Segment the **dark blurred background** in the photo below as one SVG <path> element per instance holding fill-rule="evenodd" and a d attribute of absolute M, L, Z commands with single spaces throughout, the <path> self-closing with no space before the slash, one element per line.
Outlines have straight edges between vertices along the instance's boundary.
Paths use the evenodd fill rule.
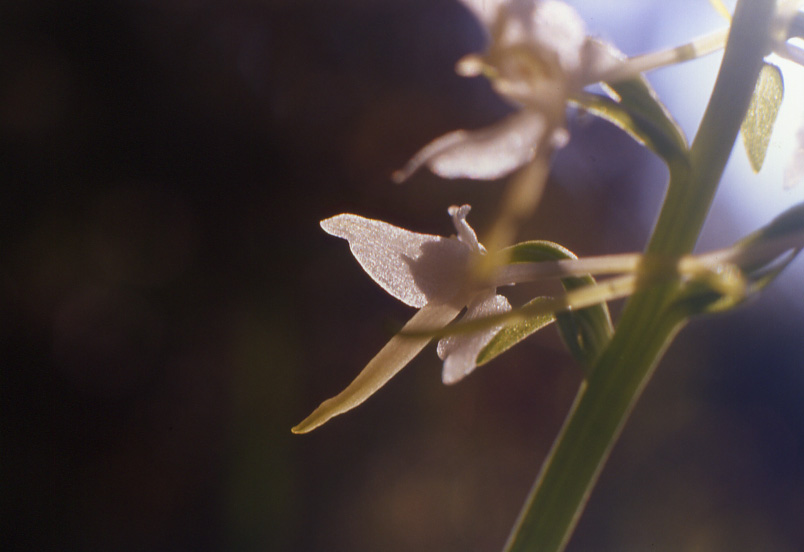
<path fill-rule="evenodd" d="M 423 232 L 451 234 L 446 208 L 455 202 L 474 205 L 470 221 L 482 235 L 494 218 L 503 184 L 442 181 L 424 172 L 399 187 L 388 176 L 422 145 L 448 130 L 486 125 L 508 112 L 484 81 L 454 76 L 456 59 L 483 46 L 482 31 L 456 0 L 233 0 L 126 0 L 82 1 L 26 0 L 0 6 L 0 129 L 4 212 L 0 224 L 2 541 L 5 550 L 484 551 L 500 549 L 581 380 L 578 370 L 550 328 L 452 388 L 440 384 L 440 364 L 432 346 L 366 404 L 307 436 L 292 436 L 289 428 L 348 383 L 412 312 L 376 287 L 353 260 L 345 244 L 322 233 L 317 221 L 340 212 L 355 212 Z M 804 351 L 798 282 L 789 278 L 738 311 L 691 324 L 671 348 L 635 412 L 582 518 L 569 550 L 804 550 Z M 557 240 L 581 255 L 641 249 L 664 190 L 663 166 L 614 128 L 580 114 L 572 119 L 573 142 L 559 153 L 541 209 L 522 237 Z M 649 47 L 664 22 L 645 15 L 625 44 L 636 52 Z M 733 233 L 740 217 L 720 212 L 712 235 Z"/>

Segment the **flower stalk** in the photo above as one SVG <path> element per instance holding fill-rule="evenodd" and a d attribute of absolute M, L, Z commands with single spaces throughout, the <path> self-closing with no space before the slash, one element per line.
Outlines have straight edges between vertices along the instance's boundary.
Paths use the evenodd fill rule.
<path fill-rule="evenodd" d="M 565 547 L 597 479 L 627 419 L 659 360 L 688 315 L 673 303 L 681 288 L 678 280 L 638 292 L 627 304 L 613 338 L 599 358 L 589 377 L 581 387 L 562 430 L 544 464 L 506 546 L 507 552 L 523 552 L 527 550 L 556 551 Z M 739 0 L 715 88 L 690 152 L 691 166 L 689 171 L 671 171 L 671 180 L 660 216 L 646 250 L 647 254 L 674 257 L 690 253 L 695 244 L 749 104 L 766 51 L 775 4 L 774 0 Z"/>
<path fill-rule="evenodd" d="M 628 58 L 625 62 L 599 75 L 599 80 L 606 82 L 615 82 L 632 78 L 637 75 L 663 67 L 696 59 L 718 51 L 725 47 L 729 29 L 724 28 L 702 36 L 686 44 L 664 50 L 644 54 Z"/>

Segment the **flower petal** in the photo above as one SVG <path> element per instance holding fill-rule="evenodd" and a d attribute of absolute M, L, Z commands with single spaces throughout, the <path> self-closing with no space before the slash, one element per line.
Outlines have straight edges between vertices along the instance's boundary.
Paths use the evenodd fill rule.
<path fill-rule="evenodd" d="M 586 40 L 586 33 L 585 24 L 575 9 L 566 3 L 556 0 L 543 0 L 537 3 L 533 14 L 532 39 L 538 47 L 554 52 L 558 59 L 560 67 L 567 73 L 573 73 L 579 70 L 581 63 L 581 52 Z"/>
<path fill-rule="evenodd" d="M 485 180 L 492 180 L 503 177 L 530 161 L 536 155 L 535 147 L 548 128 L 545 117 L 535 112 L 523 110 L 506 118 L 491 126 L 472 131 L 460 130 L 449 133 L 433 141 L 417 153 L 404 168 L 393 175 L 394 181 L 402 182 L 422 166 L 426 165 L 436 174 L 445 178 L 467 178 Z"/>
<path fill-rule="evenodd" d="M 804 178 L 804 124 L 797 132 L 797 143 L 792 156 L 786 168 L 784 176 L 784 188 L 789 189 L 799 184 Z"/>
<path fill-rule="evenodd" d="M 466 268 L 471 252 L 469 246 L 454 238 L 449 238 L 412 232 L 381 221 L 366 218 L 351 214 L 341 214 L 321 222 L 322 228 L 330 234 L 347 240 L 354 256 L 372 279 L 391 295 L 408 305 L 420 308 L 432 301 L 448 302 L 463 286 L 467 272 Z"/>
<path fill-rule="evenodd" d="M 402 331 L 391 339 L 344 390 L 336 396 L 325 401 L 300 423 L 291 429 L 295 433 L 306 433 L 320 426 L 333 417 L 343 413 L 359 405 L 386 383 L 418 354 L 430 341 L 431 337 L 402 336 L 403 332 L 415 333 L 445 326 L 460 312 L 459 308 L 446 304 L 429 304 L 418 311 L 404 327 Z"/>
<path fill-rule="evenodd" d="M 455 335 L 447 337 L 439 341 L 437 351 L 440 358 L 444 360 L 442 378 L 443 384 L 452 384 L 459 381 L 475 369 L 477 356 L 480 352 L 504 325 L 500 324 L 487 329 L 464 335 Z M 486 316 L 503 313 L 511 310 L 511 306 L 506 298 L 491 291 L 476 298 L 468 307 L 462 320 L 467 321 Z"/>

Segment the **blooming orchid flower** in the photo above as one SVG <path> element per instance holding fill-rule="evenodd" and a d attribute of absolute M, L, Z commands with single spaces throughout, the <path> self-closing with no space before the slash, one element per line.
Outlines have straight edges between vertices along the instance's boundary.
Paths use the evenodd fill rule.
<path fill-rule="evenodd" d="M 416 154 L 405 167 L 394 175 L 394 180 L 403 181 L 425 164 L 435 173 L 446 178 L 496 179 L 506 175 L 527 163 L 538 154 L 563 146 L 568 140 L 564 114 L 566 101 L 571 94 L 598 80 L 598 75 L 619 63 L 620 54 L 601 43 L 587 39 L 583 22 L 573 8 L 559 0 L 528 1 L 481 0 L 462 0 L 485 27 L 490 38 L 490 44 L 485 56 L 471 55 L 460 61 L 456 70 L 464 76 L 488 75 L 497 93 L 519 108 L 516 113 L 489 127 L 473 131 L 460 130 L 446 134 L 432 142 Z"/>
<path fill-rule="evenodd" d="M 635 77 L 645 71 L 703 56 L 722 48 L 729 30 L 722 29 L 679 47 L 627 59 L 613 46 L 587 36 L 584 23 L 574 8 L 559 0 L 461 0 L 484 27 L 490 44 L 483 55 L 469 55 L 458 62 L 457 72 L 465 76 L 486 75 L 498 93 L 519 110 L 489 127 L 476 130 L 457 130 L 436 139 L 422 149 L 400 170 L 393 174 L 394 181 L 402 182 L 424 165 L 441 177 L 493 180 L 507 175 L 539 156 L 548 157 L 553 150 L 564 146 L 569 140 L 565 111 L 567 101 L 585 87 L 601 81 L 614 82 Z"/>
<path fill-rule="evenodd" d="M 350 214 L 341 214 L 321 222 L 322 228 L 330 234 L 347 240 L 354 256 L 371 278 L 385 290 L 400 301 L 419 310 L 397 335 L 373 358 L 353 382 L 338 395 L 324 402 L 309 416 L 292 430 L 296 433 L 304 433 L 316 428 L 331 418 L 359 405 L 383 385 L 420 352 L 432 338 L 415 335 L 446 326 L 466 308 L 464 319 L 468 320 L 511 311 L 508 299 L 496 293 L 495 285 L 477 281 L 473 269 L 485 250 L 466 221 L 470 205 L 448 208 L 458 236 L 444 237 L 412 232 L 384 222 Z M 502 326 L 498 325 L 470 333 L 450 336 L 439 341 L 437 353 L 444 362 L 442 379 L 445 384 L 455 383 L 474 370 L 478 354 Z"/>
<path fill-rule="evenodd" d="M 341 393 L 325 401 L 291 431 L 295 433 L 307 433 L 334 417 L 359 405 L 386 383 L 427 345 L 434 334 L 452 321 L 465 309 L 461 330 L 440 340 L 437 351 L 444 364 L 442 379 L 445 384 L 456 383 L 475 369 L 478 356 L 505 324 L 506 320 L 584 308 L 630 295 L 641 286 L 651 285 L 651 278 L 643 271 L 644 257 L 636 253 L 541 262 L 522 262 L 501 266 L 485 279 L 477 279 L 475 266 L 486 253 L 466 219 L 470 206 L 449 208 L 458 236 L 444 237 L 412 232 L 387 223 L 350 214 L 342 214 L 320 222 L 325 231 L 348 241 L 353 254 L 372 279 L 397 299 L 419 310 Z M 689 282 L 702 282 L 732 303 L 771 281 L 782 268 L 766 269 L 782 257 L 781 268 L 804 246 L 804 206 L 800 205 L 781 215 L 752 238 L 729 248 L 701 255 L 687 255 L 676 260 L 676 273 Z M 514 312 L 507 299 L 495 292 L 497 286 L 587 274 L 619 276 L 568 292 L 566 296 L 527 305 Z M 653 283 L 663 282 L 661 277 Z"/>
<path fill-rule="evenodd" d="M 797 143 L 789 163 L 786 168 L 784 176 L 784 186 L 789 189 L 801 182 L 804 178 L 804 122 L 798 130 L 796 137 Z"/>
<path fill-rule="evenodd" d="M 775 54 L 804 67 L 804 48 L 789 41 L 791 37 L 804 38 L 804 14 L 800 10 L 804 5 L 804 1 L 798 0 L 781 1 L 777 9 L 776 26 L 773 48 Z M 804 120 L 795 135 L 796 144 L 791 158 L 784 173 L 784 188 L 791 188 L 804 180 Z"/>

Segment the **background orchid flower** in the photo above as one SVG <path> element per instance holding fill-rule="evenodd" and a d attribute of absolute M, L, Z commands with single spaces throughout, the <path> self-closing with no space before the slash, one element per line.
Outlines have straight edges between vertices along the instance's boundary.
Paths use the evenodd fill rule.
<path fill-rule="evenodd" d="M 499 94 L 518 108 L 517 112 L 490 126 L 476 130 L 456 130 L 436 139 L 419 151 L 403 168 L 392 175 L 395 181 L 402 182 L 424 165 L 441 177 L 493 180 L 507 175 L 539 156 L 548 157 L 554 149 L 562 147 L 569 141 L 565 111 L 567 102 L 589 85 L 603 81 L 611 83 L 631 79 L 647 71 L 707 55 L 724 47 L 729 28 L 720 29 L 677 47 L 627 58 L 613 46 L 587 35 L 584 23 L 574 8 L 558 0 L 461 0 L 486 29 L 490 44 L 484 54 L 467 56 L 458 62 L 457 72 L 465 76 L 485 75 Z"/>
<path fill-rule="evenodd" d="M 485 250 L 466 221 L 470 205 L 448 208 L 458 236 L 444 237 L 412 232 L 384 222 L 350 214 L 342 214 L 322 221 L 321 226 L 327 233 L 346 239 L 354 256 L 371 278 L 390 294 L 406 304 L 421 309 L 404 327 L 368 364 L 352 383 L 338 395 L 324 402 L 309 416 L 292 430 L 296 433 L 304 433 L 316 428 L 331 418 L 359 405 L 383 385 L 420 352 L 432 338 L 414 334 L 446 326 L 466 308 L 465 318 L 469 320 L 509 311 L 511 307 L 507 299 L 496 293 L 494 285 L 477 281 L 473 270 L 479 257 L 485 254 Z M 442 339 L 438 347 L 438 355 L 444 360 L 443 381 L 447 384 L 455 383 L 475 369 L 477 355 L 502 326 L 498 325 L 474 332 Z"/>
<path fill-rule="evenodd" d="M 796 137 L 796 145 L 790 161 L 787 166 L 784 175 L 784 187 L 791 188 L 804 180 L 804 120 L 801 126 L 798 130 Z"/>
<path fill-rule="evenodd" d="M 394 174 L 395 181 L 403 181 L 424 164 L 435 173 L 446 178 L 497 179 L 524 165 L 538 154 L 546 154 L 569 141 L 565 126 L 565 104 L 571 94 L 598 80 L 599 75 L 620 63 L 621 57 L 613 48 L 588 38 L 583 21 L 572 7 L 557 0 L 500 1 L 463 0 L 465 5 L 476 15 L 488 32 L 490 43 L 484 56 L 471 55 L 458 62 L 458 72 L 466 76 L 484 74 L 490 78 L 496 91 L 519 108 L 518 112 L 489 127 L 473 131 L 460 130 L 446 134 L 432 142 L 415 155 L 403 169 Z"/>
<path fill-rule="evenodd" d="M 790 39 L 794 37 L 802 38 L 804 31 L 804 14 L 800 11 L 804 6 L 804 1 L 798 0 L 787 0 L 779 3 L 777 10 L 776 28 L 773 47 L 774 53 L 799 65 L 804 68 L 804 50 L 801 46 L 791 43 Z M 793 153 L 784 173 L 784 188 L 790 188 L 800 183 L 804 178 L 804 120 L 795 136 L 796 143 Z"/>

